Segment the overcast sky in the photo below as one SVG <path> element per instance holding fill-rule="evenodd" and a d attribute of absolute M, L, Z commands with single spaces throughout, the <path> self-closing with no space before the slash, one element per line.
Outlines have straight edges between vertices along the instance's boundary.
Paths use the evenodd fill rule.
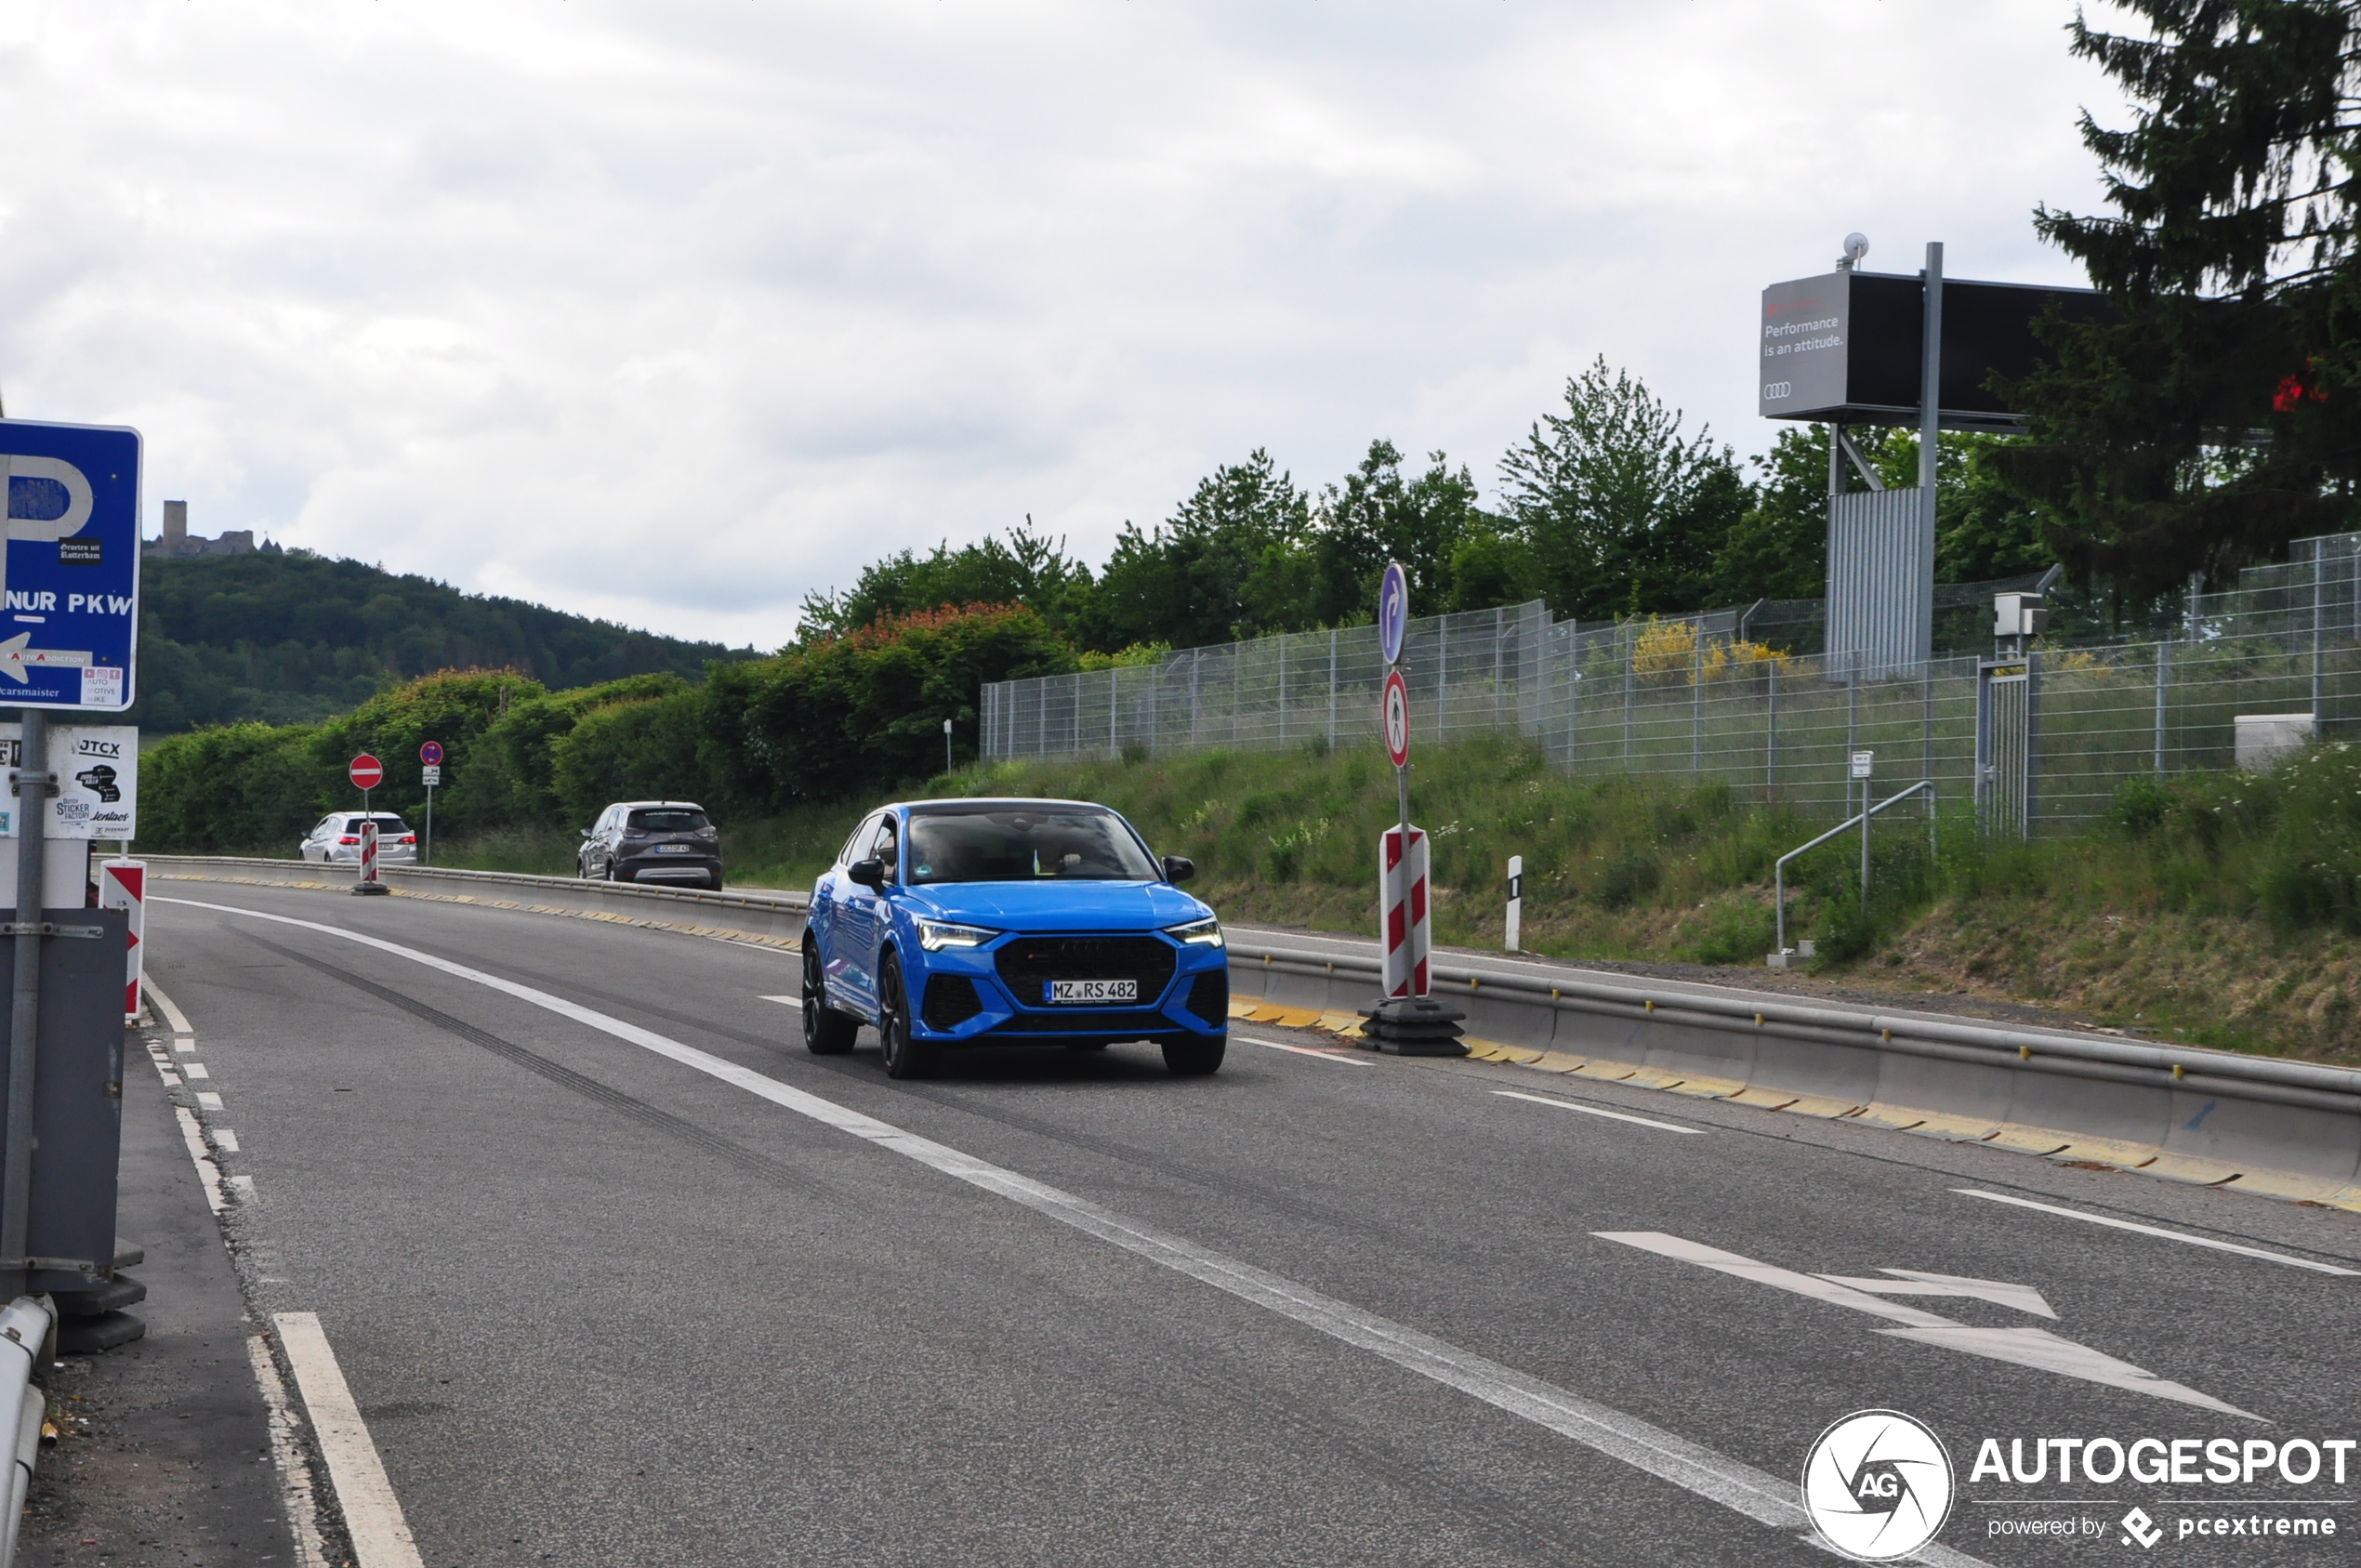
<path fill-rule="evenodd" d="M 1339 477 L 1378 436 L 1470 463 L 1490 498 L 1500 456 L 1595 354 L 1626 367 L 1744 453 L 1769 444 L 1752 404 L 1753 312 L 1763 283 L 1827 270 L 1848 229 L 1871 237 L 1870 269 L 1913 271 L 1939 238 L 1952 276 L 2081 283 L 2029 230 L 2033 204 L 2099 205 L 2076 112 L 2123 121 L 2110 86 L 2064 50 L 2070 0 L 1699 0 L 990 4 L 371 0 L 20 0 L 0 10 L 0 393 L 15 417 L 133 424 L 145 432 L 148 532 L 166 497 L 189 499 L 192 531 L 254 527 L 281 541 L 679 634 L 776 646 L 807 589 L 843 585 L 888 548 L 970 539 L 1031 516 L 1095 564 L 1123 521 L 1164 519 L 1201 475 L 1261 445 L 1307 486 Z"/>

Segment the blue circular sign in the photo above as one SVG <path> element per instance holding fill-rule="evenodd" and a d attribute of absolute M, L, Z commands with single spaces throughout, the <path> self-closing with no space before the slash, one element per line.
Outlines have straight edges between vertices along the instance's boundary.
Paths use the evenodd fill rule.
<path fill-rule="evenodd" d="M 1383 663 L 1391 666 L 1400 661 L 1408 616 L 1408 587 L 1405 569 L 1399 563 L 1392 562 L 1386 567 L 1380 583 L 1377 616 Z"/>

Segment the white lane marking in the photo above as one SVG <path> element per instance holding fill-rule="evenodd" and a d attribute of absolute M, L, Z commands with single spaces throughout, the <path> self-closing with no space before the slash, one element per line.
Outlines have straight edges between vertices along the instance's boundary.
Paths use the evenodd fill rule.
<path fill-rule="evenodd" d="M 1047 1185 L 557 995 L 376 937 L 296 917 L 189 900 L 152 901 L 303 929 L 364 945 L 518 998 L 687 1066 L 838 1130 L 855 1136 L 1378 1356 L 1776 1529 L 1810 1528 L 1794 1484 L 1621 1412 L 1277 1276 L 1162 1232 Z M 1931 1545 L 1919 1557 L 1942 1568 L 1985 1568 L 1981 1559 Z"/>
<path fill-rule="evenodd" d="M 143 993 L 162 1008 L 174 1033 L 179 1035 L 191 1035 L 195 1033 L 185 1016 L 178 1007 L 152 980 L 142 976 Z"/>
<path fill-rule="evenodd" d="M 195 1043 L 192 1037 L 183 1036 L 176 1038 L 173 1048 L 176 1052 L 184 1053 L 193 1053 L 196 1048 Z"/>
<path fill-rule="evenodd" d="M 237 1136 L 233 1129 L 218 1128 L 213 1130 L 211 1136 L 215 1147 L 221 1152 L 233 1153 L 241 1152 Z"/>
<path fill-rule="evenodd" d="M 1339 1054 L 1336 1052 L 1259 1038 L 1233 1032 L 1232 1037 L 1247 1043 L 1306 1056 L 1322 1061 L 1358 1067 L 1372 1067 L 1376 1062 Z"/>
<path fill-rule="evenodd" d="M 783 1005 L 800 1010 L 802 1005 L 799 996 L 780 995 L 762 995 L 759 999 Z"/>
<path fill-rule="evenodd" d="M 315 1313 L 291 1311 L 273 1314 L 273 1320 L 308 1413 L 350 1538 L 358 1568 L 423 1568 L 377 1450 Z"/>
<path fill-rule="evenodd" d="M 1987 1191 L 1972 1189 L 1954 1189 L 1960 1195 L 2036 1210 L 2096 1225 L 2121 1230 L 2337 1276 L 2361 1277 L 2361 1270 L 2346 1268 L 2262 1249 Z"/>
<path fill-rule="evenodd" d="M 165 1068 L 160 1066 L 158 1069 L 161 1080 L 168 1087 L 182 1086 L 182 1080 L 178 1074 Z"/>
<path fill-rule="evenodd" d="M 1878 1333 L 1932 1345 L 2258 1420 L 2263 1418 L 2043 1329 L 2029 1327 L 1980 1327 L 1962 1324 L 1839 1284 L 1829 1278 L 1800 1273 L 1664 1232 L 1597 1232 L 1595 1236 L 1904 1324 Z"/>
<path fill-rule="evenodd" d="M 1814 1277 L 1860 1291 L 1887 1296 L 1915 1296 L 1979 1298 L 2053 1320 L 2059 1316 L 2037 1288 L 2028 1285 L 1915 1271 L 1884 1268 L 1880 1272 L 1895 1277 L 1881 1279 L 1815 1273 Z"/>
<path fill-rule="evenodd" d="M 195 1097 L 200 1109 L 211 1111 L 219 1111 L 223 1109 L 223 1100 L 218 1093 L 207 1091 L 199 1091 Z"/>
<path fill-rule="evenodd" d="M 1644 1117 L 1551 1098 L 1508 1090 L 1493 1090 L 1496 1095 L 1521 1100 L 1590 1115 L 1621 1121 L 1675 1133 L 1692 1135 L 1706 1135 L 1706 1129 L 1682 1127 Z"/>
<path fill-rule="evenodd" d="M 263 1337 L 256 1336 L 246 1339 L 254 1373 L 267 1408 L 270 1448 L 297 1550 L 298 1568 L 327 1568 L 326 1553 L 318 1533 L 316 1502 L 310 1463 L 296 1439 L 296 1419 L 289 1406 L 284 1382 Z"/>
<path fill-rule="evenodd" d="M 257 1198 L 255 1178 L 250 1175 L 238 1175 L 229 1178 L 228 1187 L 235 1192 L 242 1203 L 253 1204 Z"/>
<path fill-rule="evenodd" d="M 186 1077 L 191 1080 L 209 1080 L 209 1072 L 203 1063 L 191 1061 L 186 1064 L 183 1069 Z"/>
<path fill-rule="evenodd" d="M 211 1212 L 218 1216 L 228 1206 L 221 1186 L 218 1170 L 205 1146 L 203 1132 L 194 1115 L 184 1107 L 175 1106 L 174 1110 L 188 1152 L 194 1165 Z"/>

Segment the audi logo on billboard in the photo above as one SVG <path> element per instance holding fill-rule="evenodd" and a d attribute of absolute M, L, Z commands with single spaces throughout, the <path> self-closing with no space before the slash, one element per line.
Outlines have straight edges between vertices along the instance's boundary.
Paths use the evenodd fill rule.
<path fill-rule="evenodd" d="M 1775 401 L 1784 399 L 1792 395 L 1793 388 L 1791 382 L 1782 381 L 1765 384 L 1763 390 L 1764 401 Z"/>

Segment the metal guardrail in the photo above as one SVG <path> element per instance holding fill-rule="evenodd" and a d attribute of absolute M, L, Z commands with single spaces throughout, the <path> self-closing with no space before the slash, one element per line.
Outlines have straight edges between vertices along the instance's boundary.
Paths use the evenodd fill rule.
<path fill-rule="evenodd" d="M 35 1469 L 46 1410 L 46 1394 L 31 1381 L 34 1364 L 56 1322 L 50 1309 L 33 1297 L 19 1297 L 0 1311 L 0 1431 L 13 1435 L 13 1461 L 10 1467 L 5 1506 L 5 1520 L 0 1522 L 0 1568 L 7 1568 L 14 1562 L 18 1535 L 31 1481 Z"/>
<path fill-rule="evenodd" d="M 1853 815 L 1803 845 L 1783 855 L 1774 863 L 1774 903 L 1776 925 L 1775 946 L 1780 955 L 1790 952 L 1786 942 L 1786 905 L 1784 892 L 1784 873 L 1787 863 L 1834 838 L 1856 825 L 1863 825 L 1861 895 L 1865 907 L 1868 898 L 1869 853 L 1867 822 L 1877 814 L 1923 791 L 1929 800 L 1928 823 L 1930 853 L 1936 846 L 1935 805 L 1937 797 L 1933 781 L 1920 780 L 1892 797 Z"/>

